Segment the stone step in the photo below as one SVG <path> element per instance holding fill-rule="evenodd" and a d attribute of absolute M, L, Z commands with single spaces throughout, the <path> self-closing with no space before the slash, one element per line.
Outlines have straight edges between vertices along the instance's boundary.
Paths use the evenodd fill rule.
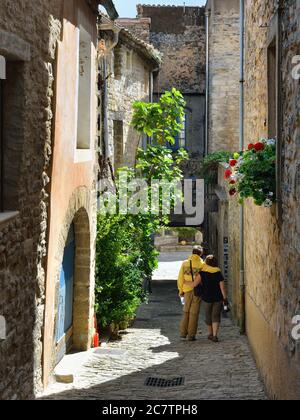
<path fill-rule="evenodd" d="M 77 373 L 81 369 L 88 359 L 91 353 L 91 350 L 89 351 L 65 355 L 64 357 L 56 367 L 54 370 L 54 375 L 56 382 L 63 383 L 73 383 Z"/>

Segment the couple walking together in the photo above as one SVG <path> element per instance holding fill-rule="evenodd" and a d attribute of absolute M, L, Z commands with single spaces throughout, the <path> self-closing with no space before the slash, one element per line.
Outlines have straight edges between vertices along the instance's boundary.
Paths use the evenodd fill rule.
<path fill-rule="evenodd" d="M 195 341 L 198 327 L 200 308 L 202 300 L 205 306 L 206 322 L 208 329 L 208 339 L 216 343 L 219 341 L 218 336 L 221 320 L 221 316 L 223 305 L 228 305 L 227 295 L 226 291 L 224 278 L 219 267 L 216 258 L 212 255 L 206 257 L 205 262 L 202 258 L 204 250 L 200 247 L 194 247 L 193 254 L 188 260 L 183 263 L 179 274 L 178 283 L 179 294 L 181 298 L 184 297 L 184 302 L 183 317 L 180 328 L 180 334 L 182 339 L 187 339 L 190 341 Z"/>

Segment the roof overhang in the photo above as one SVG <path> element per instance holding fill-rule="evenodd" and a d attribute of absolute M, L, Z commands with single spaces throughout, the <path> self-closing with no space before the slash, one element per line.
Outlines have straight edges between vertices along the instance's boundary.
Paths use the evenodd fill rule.
<path fill-rule="evenodd" d="M 136 51 L 146 59 L 149 63 L 154 71 L 158 70 L 161 67 L 162 57 L 159 51 L 154 48 L 153 45 L 149 44 L 138 38 L 132 33 L 117 23 L 112 21 L 102 14 L 101 15 L 101 22 L 97 28 L 101 31 L 110 31 L 115 34 L 114 47 L 120 40 L 128 46 L 129 46 Z"/>

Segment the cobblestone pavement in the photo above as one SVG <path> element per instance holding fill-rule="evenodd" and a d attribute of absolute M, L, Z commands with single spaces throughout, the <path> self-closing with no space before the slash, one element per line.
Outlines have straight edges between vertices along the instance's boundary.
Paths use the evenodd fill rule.
<path fill-rule="evenodd" d="M 178 339 L 178 326 L 181 315 L 181 305 L 177 295 L 176 285 L 174 281 L 156 281 L 153 285 L 153 292 L 149 305 L 144 305 L 140 308 L 137 319 L 133 327 L 123 334 L 122 340 L 108 344 L 108 354 L 99 356 L 91 355 L 88 362 L 80 372 L 74 384 L 70 385 L 55 384 L 49 388 L 44 398 L 50 399 L 127 400 L 156 400 L 160 399 L 167 400 L 181 399 L 188 400 L 256 400 L 265 399 L 264 387 L 259 378 L 257 369 L 251 355 L 246 337 L 241 337 L 238 330 L 234 327 L 228 319 L 224 320 L 219 345 L 207 341 L 203 317 L 201 323 L 203 333 L 196 342 L 183 342 Z M 145 381 L 148 376 L 162 377 L 167 379 L 181 376 L 185 376 L 185 385 L 177 388 L 163 389 L 145 387 Z"/>

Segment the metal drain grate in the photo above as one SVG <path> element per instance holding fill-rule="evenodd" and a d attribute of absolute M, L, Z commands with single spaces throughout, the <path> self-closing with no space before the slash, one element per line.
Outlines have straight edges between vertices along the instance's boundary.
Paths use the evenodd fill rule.
<path fill-rule="evenodd" d="M 148 377 L 145 382 L 145 386 L 151 387 L 168 388 L 183 386 L 185 382 L 185 378 L 183 377 L 179 377 L 171 379 L 167 379 L 151 377 Z"/>

